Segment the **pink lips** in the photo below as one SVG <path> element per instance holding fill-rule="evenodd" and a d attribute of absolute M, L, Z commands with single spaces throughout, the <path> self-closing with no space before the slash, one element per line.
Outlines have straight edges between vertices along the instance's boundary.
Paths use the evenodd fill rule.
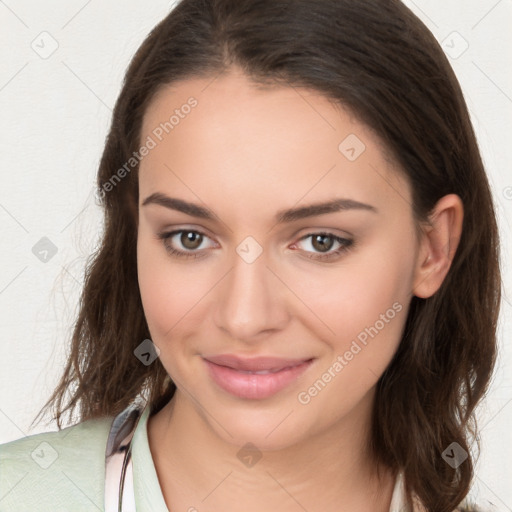
<path fill-rule="evenodd" d="M 249 399 L 261 399 L 269 397 L 283 389 L 291 383 L 309 367 L 314 359 L 287 359 L 271 357 L 260 357 L 248 359 L 242 359 L 233 355 L 225 354 L 217 356 L 212 356 L 204 359 L 213 380 L 224 390 L 237 397 Z"/>

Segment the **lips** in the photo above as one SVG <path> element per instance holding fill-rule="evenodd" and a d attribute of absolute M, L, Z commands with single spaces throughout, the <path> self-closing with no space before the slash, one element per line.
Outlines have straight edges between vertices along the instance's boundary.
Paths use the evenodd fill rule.
<path fill-rule="evenodd" d="M 237 370 L 242 372 L 253 373 L 274 373 L 287 368 L 291 368 L 299 365 L 307 361 L 312 358 L 300 359 L 288 359 L 266 356 L 262 356 L 254 358 L 246 359 L 230 354 L 224 354 L 220 355 L 204 357 L 209 361 L 215 364 Z"/>
<path fill-rule="evenodd" d="M 271 357 L 262 357 L 247 359 L 242 359 L 236 356 L 226 354 L 203 358 L 208 370 L 208 374 L 214 383 L 221 389 L 236 397 L 246 399 L 265 399 L 279 392 L 289 386 L 297 379 L 311 366 L 313 359 L 287 359 Z"/>

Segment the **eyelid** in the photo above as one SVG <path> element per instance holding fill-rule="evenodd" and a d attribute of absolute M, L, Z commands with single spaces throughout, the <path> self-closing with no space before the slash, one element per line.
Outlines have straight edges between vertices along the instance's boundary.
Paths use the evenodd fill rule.
<path fill-rule="evenodd" d="M 158 230 L 158 234 L 167 234 L 172 233 L 176 234 L 176 232 L 187 231 L 196 232 L 212 239 L 214 238 L 209 229 L 203 227 L 199 227 L 193 224 L 168 224 L 166 223 L 163 227 Z"/>
<path fill-rule="evenodd" d="M 301 241 L 315 235 L 319 235 L 328 236 L 336 240 L 339 239 L 343 240 L 350 241 L 352 237 L 351 236 L 349 237 L 337 234 L 327 230 L 315 230 L 317 231 L 312 231 L 303 235 L 300 236 L 297 240 L 297 241 Z"/>
<path fill-rule="evenodd" d="M 351 232 L 346 230 L 342 230 L 338 228 L 318 227 L 313 228 L 298 229 L 293 235 L 293 238 L 301 239 L 305 236 L 322 233 L 327 234 L 334 237 L 347 238 L 354 238 L 355 234 Z"/>

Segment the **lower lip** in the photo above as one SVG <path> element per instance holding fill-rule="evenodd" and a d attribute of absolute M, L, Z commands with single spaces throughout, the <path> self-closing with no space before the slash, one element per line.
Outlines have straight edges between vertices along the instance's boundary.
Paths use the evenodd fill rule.
<path fill-rule="evenodd" d="M 313 360 L 309 360 L 296 366 L 273 373 L 263 374 L 252 374 L 244 373 L 228 367 L 217 365 L 205 359 L 211 377 L 222 389 L 235 396 L 246 399 L 263 399 L 271 396 L 277 393 L 286 387 L 298 378 L 311 364 Z"/>

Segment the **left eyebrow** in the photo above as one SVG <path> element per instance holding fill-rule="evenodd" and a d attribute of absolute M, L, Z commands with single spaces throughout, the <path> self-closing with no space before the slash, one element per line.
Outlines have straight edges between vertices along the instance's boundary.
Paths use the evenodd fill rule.
<path fill-rule="evenodd" d="M 350 199 L 336 199 L 328 202 L 317 203 L 301 207 L 294 208 L 278 211 L 275 217 L 275 222 L 279 224 L 291 222 L 305 218 L 341 211 L 354 210 L 358 210 L 369 211 L 376 214 L 379 211 L 374 206 Z M 147 197 L 141 205 L 156 204 L 171 209 L 182 212 L 188 215 L 210 220 L 215 220 L 217 217 L 212 211 L 205 207 L 176 198 L 169 197 L 162 193 L 156 192 Z"/>
<path fill-rule="evenodd" d="M 331 201 L 322 203 L 317 203 L 301 207 L 284 210 L 277 213 L 275 219 L 278 224 L 289 222 L 309 217 L 342 211 L 351 210 L 362 210 L 369 211 L 376 214 L 379 211 L 374 206 L 350 199 L 336 199 Z"/>

